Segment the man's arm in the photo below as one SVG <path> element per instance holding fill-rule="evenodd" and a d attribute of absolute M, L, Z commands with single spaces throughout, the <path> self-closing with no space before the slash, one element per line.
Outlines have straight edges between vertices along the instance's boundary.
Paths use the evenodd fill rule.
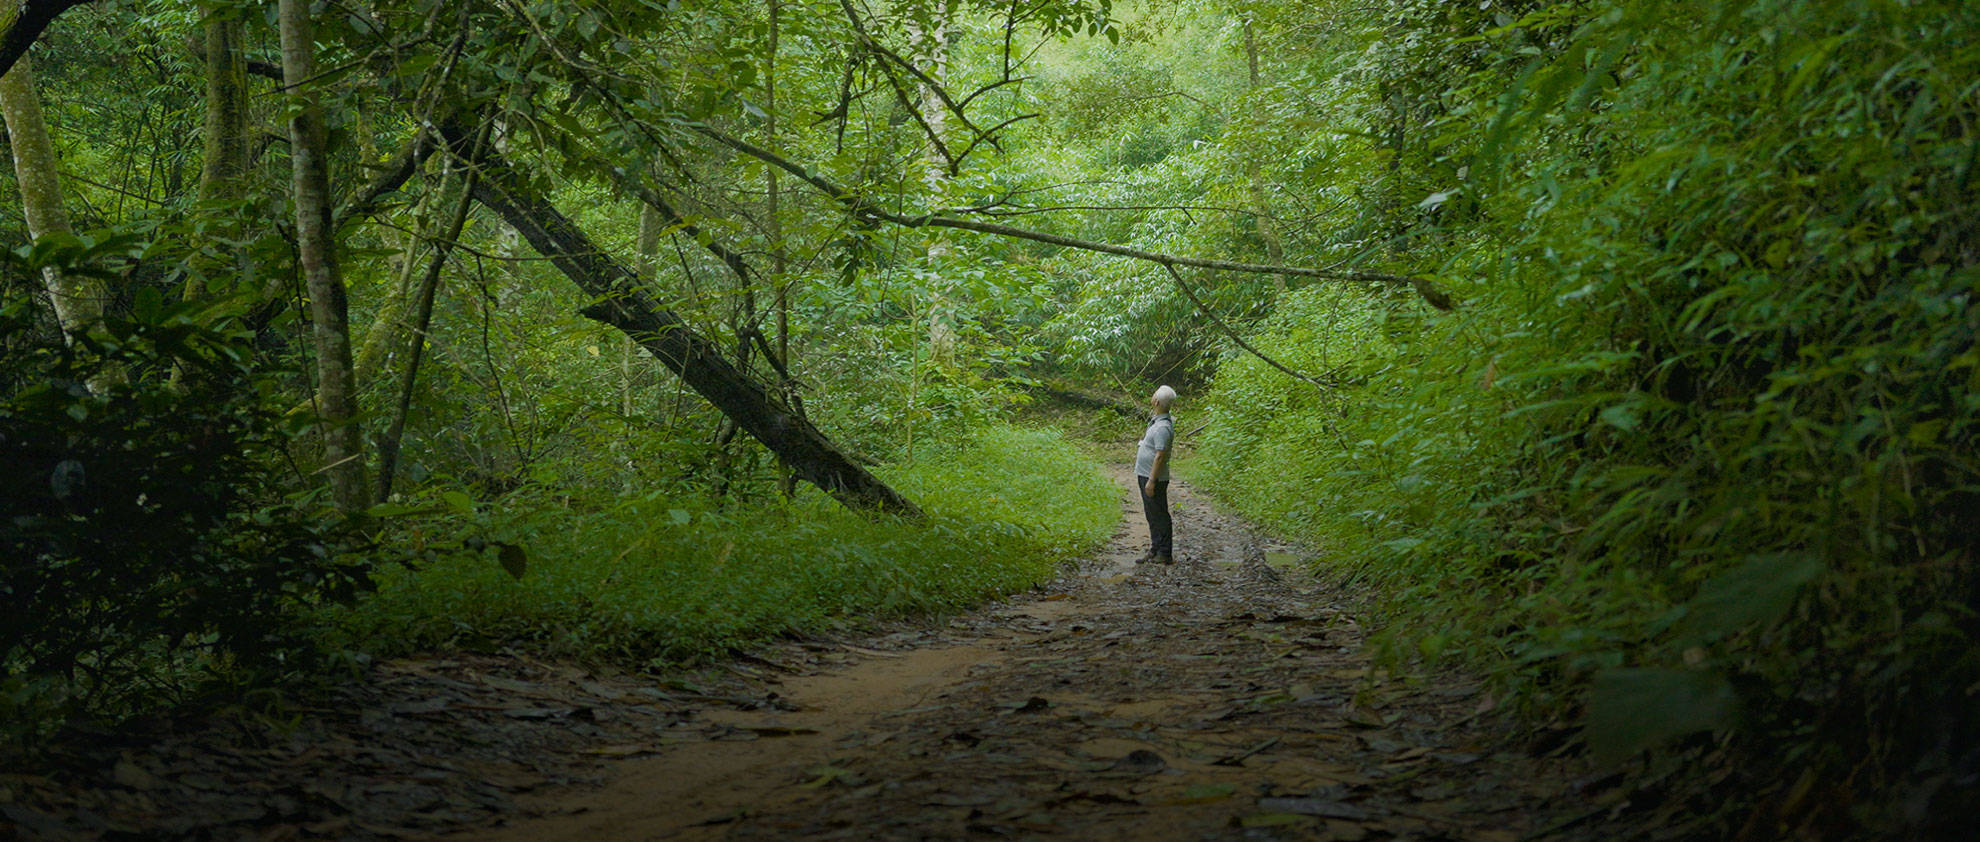
<path fill-rule="evenodd" d="M 1156 492 L 1156 477 L 1160 476 L 1166 465 L 1169 455 L 1169 450 L 1165 449 L 1156 452 L 1150 468 L 1149 477 L 1144 490 L 1147 495 L 1152 497 Z"/>

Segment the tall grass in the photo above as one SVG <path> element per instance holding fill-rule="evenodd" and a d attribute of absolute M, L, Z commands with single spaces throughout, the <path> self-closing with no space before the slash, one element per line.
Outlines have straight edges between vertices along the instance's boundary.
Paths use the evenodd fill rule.
<path fill-rule="evenodd" d="M 377 594 L 334 620 L 359 644 L 382 652 L 445 645 L 521 644 L 629 663 L 672 663 L 695 660 L 746 642 L 781 634 L 815 632 L 870 618 L 950 611 L 1032 586 L 1109 535 L 1118 516 L 1115 490 L 1095 464 L 1056 434 L 998 426 L 980 430 L 968 444 L 920 450 L 914 463 L 888 466 L 878 473 L 929 512 L 923 521 L 863 517 L 812 491 L 781 500 L 726 505 L 708 496 L 563 499 L 543 488 L 506 497 L 481 513 L 489 530 L 524 546 L 528 564 L 517 580 L 491 558 L 473 554 L 446 556 L 416 567 L 385 570 Z"/>

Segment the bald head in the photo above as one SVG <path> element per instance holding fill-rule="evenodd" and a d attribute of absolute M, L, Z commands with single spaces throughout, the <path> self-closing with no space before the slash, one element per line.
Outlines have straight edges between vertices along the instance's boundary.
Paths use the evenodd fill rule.
<path fill-rule="evenodd" d="M 1151 398 L 1151 402 L 1157 412 L 1167 412 L 1177 397 L 1177 392 L 1167 385 L 1160 385 Z"/>

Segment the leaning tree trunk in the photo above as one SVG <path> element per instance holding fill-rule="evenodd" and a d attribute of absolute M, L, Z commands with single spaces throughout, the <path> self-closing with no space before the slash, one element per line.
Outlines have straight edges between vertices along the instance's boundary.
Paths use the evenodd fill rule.
<path fill-rule="evenodd" d="M 354 420 L 356 405 L 345 289 L 336 255 L 328 180 L 327 139 L 322 109 L 313 86 L 314 66 L 313 24 L 307 0 L 280 0 L 278 11 L 284 82 L 289 95 L 300 98 L 289 124 L 298 263 L 306 283 L 312 319 L 326 465 L 334 501 L 339 509 L 350 514 L 365 509 L 369 498 L 361 430 Z"/>
<path fill-rule="evenodd" d="M 716 344 L 692 330 L 682 319 L 655 300 L 638 274 L 614 260 L 543 197 L 532 191 L 498 152 L 476 148 L 465 128 L 442 127 L 451 147 L 476 167 L 475 198 L 513 226 L 524 239 L 597 303 L 585 308 L 583 315 L 617 328 L 643 346 L 733 422 L 770 449 L 799 476 L 851 508 L 919 516 L 919 508 L 857 464 L 812 425 L 777 402 L 769 390 L 724 358 Z"/>
<path fill-rule="evenodd" d="M 5 74 L 20 60 L 24 59 L 28 49 L 55 17 L 72 8 L 93 0 L 0 0 L 0 74 Z"/>
<path fill-rule="evenodd" d="M 426 266 L 415 295 L 413 320 L 409 328 L 410 340 L 405 367 L 393 413 L 386 432 L 379 442 L 379 457 L 377 501 L 382 504 L 390 498 L 405 426 L 416 386 L 431 323 L 437 287 L 453 244 L 459 241 L 472 207 L 471 171 L 461 174 L 462 187 L 457 202 L 434 243 L 434 251 Z"/>

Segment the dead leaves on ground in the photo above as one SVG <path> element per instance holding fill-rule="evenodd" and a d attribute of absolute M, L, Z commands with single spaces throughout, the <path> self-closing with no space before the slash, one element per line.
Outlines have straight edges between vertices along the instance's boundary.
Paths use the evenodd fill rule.
<path fill-rule="evenodd" d="M 1386 680 L 1361 650 L 1364 630 L 1351 611 L 1291 572 L 1273 567 L 1238 523 L 1229 523 L 1182 565 L 1136 568 L 1126 576 L 1102 563 L 1044 589 L 1049 610 L 1021 605 L 970 620 L 980 637 L 1007 640 L 1008 658 L 992 673 L 975 676 L 921 707 L 881 717 L 887 740 L 841 739 L 832 766 L 807 769 L 725 833 L 732 839 L 825 838 L 904 839 L 1058 835 L 1084 839 L 1177 838 L 1273 838 L 1510 840 L 1536 825 L 1529 815 L 1556 786 L 1557 771 L 1495 742 L 1499 735 L 1461 728 L 1489 703 L 1475 685 L 1456 683 L 1417 688 Z"/>
<path fill-rule="evenodd" d="M 1444 839 L 1501 842 L 1548 827 L 1540 805 L 1563 788 L 1562 765 L 1506 748 L 1507 737 L 1478 726 L 1493 697 L 1462 681 L 1415 687 L 1386 679 L 1360 650 L 1365 631 L 1351 609 L 1285 564 L 1286 550 L 1265 548 L 1239 523 L 1192 505 L 1178 528 L 1187 547 L 1181 563 L 1124 572 L 1106 553 L 1045 589 L 1041 600 L 957 617 L 945 627 L 905 627 L 858 643 L 799 641 L 737 658 L 705 681 L 652 686 L 521 658 L 469 656 L 397 660 L 320 707 L 280 722 L 242 716 L 85 746 L 48 775 L 0 774 L 0 814 L 29 838 L 398 839 L 479 826 L 525 809 L 517 799 L 599 779 L 603 759 L 664 756 L 678 743 L 712 741 L 775 756 L 782 746 L 830 744 L 831 758 L 789 763 L 757 802 L 685 825 L 703 837 L 905 839 L 1057 835 L 1083 839 L 1206 838 Z M 781 679 L 856 662 L 898 662 L 905 650 L 963 643 L 1001 646 L 1007 656 L 909 708 L 882 714 L 855 730 L 830 733 L 784 724 L 778 713 L 796 709 L 772 690 Z"/>
<path fill-rule="evenodd" d="M 598 780 L 597 759 L 653 755 L 672 743 L 704 737 L 692 715 L 708 706 L 775 706 L 765 697 L 715 697 L 689 689 L 667 690 L 523 658 L 460 655 L 396 660 L 378 665 L 367 681 L 337 690 L 312 708 L 217 714 L 202 721 L 172 722 L 65 741 L 42 775 L 0 775 L 0 815 L 27 839 L 411 839 L 478 823 L 519 810 L 518 797 L 550 788 Z"/>

